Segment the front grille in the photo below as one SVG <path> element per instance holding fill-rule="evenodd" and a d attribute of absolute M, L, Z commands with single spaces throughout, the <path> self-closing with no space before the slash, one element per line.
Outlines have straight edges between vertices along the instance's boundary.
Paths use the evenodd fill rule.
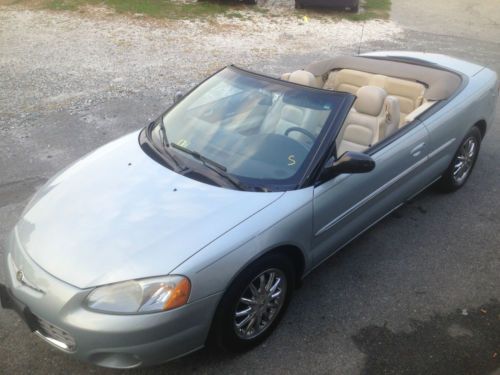
<path fill-rule="evenodd" d="M 35 317 L 38 328 L 34 331 L 38 334 L 44 339 L 53 345 L 63 350 L 71 352 L 75 351 L 76 347 L 76 343 L 73 337 L 68 333 L 62 329 L 43 319 L 37 316 L 33 316 Z"/>

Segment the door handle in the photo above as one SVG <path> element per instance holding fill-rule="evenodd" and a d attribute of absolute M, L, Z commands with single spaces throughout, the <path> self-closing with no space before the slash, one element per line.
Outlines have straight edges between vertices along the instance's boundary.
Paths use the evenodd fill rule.
<path fill-rule="evenodd" d="M 425 145 L 425 142 L 422 142 L 413 148 L 410 153 L 411 153 L 412 156 L 416 157 L 420 156 L 422 152 Z"/>

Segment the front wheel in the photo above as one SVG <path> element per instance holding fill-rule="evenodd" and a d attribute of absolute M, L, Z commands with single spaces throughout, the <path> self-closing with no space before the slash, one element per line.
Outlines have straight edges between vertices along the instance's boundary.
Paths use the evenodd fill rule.
<path fill-rule="evenodd" d="M 224 349 L 231 352 L 240 352 L 251 348 L 257 345 L 267 338 L 276 327 L 284 313 L 291 298 L 294 287 L 295 270 L 291 261 L 285 256 L 281 254 L 270 254 L 259 259 L 246 268 L 233 282 L 221 300 L 215 316 L 211 331 L 211 340 Z"/>
<path fill-rule="evenodd" d="M 473 169 L 479 153 L 481 141 L 481 132 L 475 125 L 467 134 L 453 158 L 448 168 L 437 183 L 437 187 L 444 192 L 452 192 L 459 189 L 465 184 Z"/>

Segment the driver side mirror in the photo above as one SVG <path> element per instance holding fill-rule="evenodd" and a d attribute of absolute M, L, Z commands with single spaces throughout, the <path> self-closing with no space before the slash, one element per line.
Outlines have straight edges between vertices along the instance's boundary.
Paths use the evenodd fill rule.
<path fill-rule="evenodd" d="M 347 151 L 336 160 L 335 157 L 331 157 L 326 163 L 320 177 L 321 181 L 329 180 L 338 175 L 348 173 L 366 173 L 372 171 L 375 167 L 375 162 L 369 155 L 359 152 Z"/>

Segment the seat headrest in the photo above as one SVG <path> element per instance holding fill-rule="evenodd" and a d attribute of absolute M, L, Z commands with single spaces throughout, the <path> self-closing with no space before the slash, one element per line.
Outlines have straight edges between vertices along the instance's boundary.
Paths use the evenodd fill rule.
<path fill-rule="evenodd" d="M 359 88 L 357 92 L 357 98 L 354 104 L 354 107 L 357 112 L 362 113 L 373 116 L 377 116 L 381 113 L 385 98 L 387 97 L 387 92 L 383 89 L 379 87 L 373 86 L 364 86 Z"/>
<path fill-rule="evenodd" d="M 304 112 L 300 109 L 292 106 L 290 105 L 285 105 L 282 110 L 281 114 L 281 118 L 286 121 L 293 122 L 299 124 L 302 122 L 304 116 Z"/>
<path fill-rule="evenodd" d="M 315 76 L 311 73 L 307 71 L 303 70 L 299 70 L 292 72 L 288 78 L 288 81 L 299 84 L 308 86 L 317 87 L 318 85 Z"/>
<path fill-rule="evenodd" d="M 281 75 L 280 79 L 282 80 L 289 81 L 289 76 L 290 78 L 291 73 L 285 73 Z"/>

